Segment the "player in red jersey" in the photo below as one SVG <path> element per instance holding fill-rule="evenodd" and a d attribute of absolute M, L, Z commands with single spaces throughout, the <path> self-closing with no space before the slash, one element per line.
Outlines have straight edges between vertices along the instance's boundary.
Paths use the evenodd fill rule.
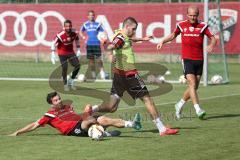
<path fill-rule="evenodd" d="M 201 77 L 203 68 L 203 40 L 205 35 L 210 39 L 210 43 L 205 50 L 209 53 L 211 53 L 216 43 L 215 37 L 209 30 L 207 23 L 198 20 L 199 13 L 199 9 L 195 6 L 190 6 L 187 10 L 187 15 L 188 19 L 184 21 L 178 23 L 175 31 L 166 37 L 157 45 L 157 49 L 161 49 L 164 44 L 176 38 L 180 33 L 182 37 L 182 57 L 183 71 L 186 78 L 188 82 L 188 87 L 184 93 L 182 99 L 175 105 L 176 113 L 176 118 L 180 118 L 183 107 L 186 101 L 191 98 L 197 115 L 202 120 L 206 114 L 204 110 L 200 108 L 199 104 L 199 100 L 198 96 L 197 91 Z"/>
<path fill-rule="evenodd" d="M 127 121 L 120 119 L 114 119 L 103 116 L 98 116 L 100 117 L 95 118 L 91 116 L 91 112 L 85 112 L 82 114 L 78 114 L 74 111 L 73 106 L 70 101 L 62 101 L 60 95 L 56 92 L 52 92 L 47 95 L 47 102 L 52 105 L 50 109 L 38 120 L 35 122 L 29 124 L 23 128 L 18 130 L 10 135 L 11 136 L 15 136 L 28 132 L 32 131 L 47 124 L 58 130 L 61 134 L 71 136 L 87 136 L 88 128 L 93 124 L 99 124 L 104 127 L 113 126 L 118 128 L 122 128 L 127 127 L 138 129 L 141 124 L 140 121 L 135 120 L 131 121 Z M 109 132 L 105 132 L 105 136 L 114 136 Z M 86 108 L 91 108 L 91 105 L 87 105 Z"/>
<path fill-rule="evenodd" d="M 55 63 L 55 48 L 57 48 L 57 52 L 61 63 L 62 69 L 62 75 L 64 86 L 64 91 L 69 91 L 71 87 L 74 91 L 76 89 L 74 86 L 74 80 L 76 77 L 79 71 L 80 67 L 79 61 L 77 57 L 78 56 L 79 58 L 81 53 L 80 50 L 80 46 L 78 32 L 77 32 L 73 29 L 72 28 L 72 22 L 69 20 L 65 20 L 64 22 L 64 26 L 63 30 L 56 35 L 54 39 L 53 43 L 51 47 L 52 52 L 51 55 L 51 60 L 54 65 Z M 67 81 L 68 60 L 73 67 L 74 67 L 74 71 L 73 71 L 71 76 Z M 77 56 L 74 51 L 73 46 L 74 41 L 77 48 Z"/>

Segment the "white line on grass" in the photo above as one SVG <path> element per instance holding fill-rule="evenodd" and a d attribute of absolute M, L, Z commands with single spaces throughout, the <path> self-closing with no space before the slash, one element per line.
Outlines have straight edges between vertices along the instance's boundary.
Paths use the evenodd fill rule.
<path fill-rule="evenodd" d="M 0 80 L 9 81 L 49 81 L 49 79 L 47 78 L 14 78 L 0 77 Z M 97 79 L 93 82 L 101 82 L 99 83 L 104 82 L 109 82 L 109 83 L 113 81 L 110 79 L 100 80 L 102 79 Z M 174 80 L 167 80 L 166 82 L 176 84 L 181 82 Z M 63 81 L 60 79 L 51 79 L 51 81 Z M 77 78 L 76 81 L 78 81 Z"/>
<path fill-rule="evenodd" d="M 237 93 L 225 95 L 214 96 L 203 98 L 199 99 L 201 100 L 207 100 L 219 98 L 227 97 L 236 96 L 240 96 L 240 94 Z M 123 110 L 137 108 L 142 108 L 146 106 L 134 106 L 132 107 L 122 107 L 117 110 Z M 164 103 L 156 104 L 156 106 L 160 106 L 174 104 L 177 102 L 175 101 L 170 102 Z"/>

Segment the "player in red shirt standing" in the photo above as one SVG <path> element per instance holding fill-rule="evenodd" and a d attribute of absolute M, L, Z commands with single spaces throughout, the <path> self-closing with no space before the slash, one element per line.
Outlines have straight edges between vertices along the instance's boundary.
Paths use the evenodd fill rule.
<path fill-rule="evenodd" d="M 10 135 L 11 136 L 15 136 L 28 132 L 32 131 L 47 124 L 54 128 L 56 128 L 61 134 L 71 136 L 88 136 L 87 131 L 88 133 L 88 128 L 93 124 L 99 124 L 104 127 L 113 126 L 118 128 L 122 128 L 126 127 L 138 129 L 141 124 L 140 121 L 135 120 L 131 121 L 127 121 L 120 119 L 114 119 L 103 116 L 99 116 L 98 118 L 93 118 L 95 117 L 91 116 L 91 112 L 84 112 L 84 113 L 80 115 L 75 112 L 71 103 L 71 101 L 67 101 L 63 102 L 57 92 L 52 92 L 47 95 L 47 102 L 52 105 L 50 109 L 38 120 L 35 122 L 29 124 L 23 128 L 18 130 Z M 115 133 L 113 132 L 106 132 L 105 131 L 104 136 L 115 136 L 110 133 Z M 91 105 L 88 105 L 84 108 L 91 108 Z"/>
<path fill-rule="evenodd" d="M 184 93 L 182 99 L 175 105 L 176 113 L 176 117 L 179 118 L 181 117 L 181 113 L 185 102 L 191 98 L 197 115 L 202 120 L 206 114 L 204 110 L 200 108 L 199 104 L 199 100 L 198 96 L 197 91 L 201 77 L 203 68 L 203 40 L 205 35 L 210 39 L 210 43 L 206 49 L 209 54 L 213 49 L 216 43 L 215 37 L 209 30 L 207 23 L 198 20 L 199 13 L 199 9 L 195 6 L 190 6 L 187 10 L 187 14 L 188 20 L 182 21 L 177 24 L 175 31 L 166 37 L 157 45 L 157 49 L 161 49 L 164 44 L 176 38 L 180 33 L 182 37 L 182 57 L 183 71 L 188 83 L 188 87 Z"/>
<path fill-rule="evenodd" d="M 56 60 L 55 54 L 55 50 L 57 46 L 57 51 L 60 61 L 62 68 L 62 75 L 64 86 L 64 91 L 69 91 L 70 89 L 69 87 L 74 90 L 76 89 L 74 86 L 74 80 L 76 77 L 79 71 L 80 67 L 79 61 L 77 57 L 81 57 L 80 56 L 81 52 L 80 51 L 80 46 L 78 32 L 77 32 L 73 29 L 72 28 L 72 22 L 69 20 L 65 20 L 64 22 L 64 26 L 63 30 L 56 35 L 54 39 L 53 43 L 51 47 L 52 52 L 51 55 L 51 60 L 54 65 L 55 63 L 55 58 Z M 73 67 L 74 67 L 74 71 L 73 71 L 71 76 L 67 81 L 68 60 Z M 77 56 L 76 55 L 73 48 L 73 44 L 74 40 L 77 48 Z"/>

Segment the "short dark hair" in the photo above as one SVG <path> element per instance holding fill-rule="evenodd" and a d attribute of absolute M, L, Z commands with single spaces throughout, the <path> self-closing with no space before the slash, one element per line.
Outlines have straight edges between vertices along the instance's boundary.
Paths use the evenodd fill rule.
<path fill-rule="evenodd" d="M 47 94 L 47 96 L 46 100 L 48 104 L 52 104 L 52 98 L 58 95 L 59 94 L 55 91 L 53 92 L 51 92 Z"/>
<path fill-rule="evenodd" d="M 131 17 L 127 17 L 123 22 L 123 26 L 125 26 L 127 24 L 134 24 L 138 25 L 138 23 L 135 18 Z"/>
<path fill-rule="evenodd" d="M 67 23 L 71 24 L 72 26 L 72 24 L 71 20 L 67 19 L 64 21 L 64 25 Z"/>

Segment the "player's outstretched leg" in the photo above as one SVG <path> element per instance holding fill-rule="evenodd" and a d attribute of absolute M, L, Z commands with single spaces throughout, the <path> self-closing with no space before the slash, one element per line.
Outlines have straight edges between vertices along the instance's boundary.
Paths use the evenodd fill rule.
<path fill-rule="evenodd" d="M 122 119 L 118 119 L 110 118 L 105 116 L 101 116 L 97 118 L 97 122 L 104 127 L 115 126 L 113 127 L 122 128 L 133 128 L 139 130 L 142 128 L 141 122 L 141 118 L 139 114 L 136 114 L 134 120 L 132 121 L 127 121 Z"/>
<path fill-rule="evenodd" d="M 192 74 L 187 74 L 186 76 L 188 81 L 189 87 L 189 93 L 193 103 L 196 113 L 199 118 L 200 119 L 204 119 L 204 117 L 206 114 L 206 112 L 202 109 L 201 108 L 199 104 L 199 100 L 197 92 L 197 89 L 199 84 L 200 78 L 202 76 L 196 76 Z"/>
<path fill-rule="evenodd" d="M 177 119 L 180 119 L 181 118 L 181 114 L 185 103 L 186 101 L 185 102 L 182 98 L 180 101 L 175 104 L 175 114 Z"/>
<path fill-rule="evenodd" d="M 152 99 L 149 95 L 146 95 L 141 98 L 141 99 L 145 104 L 145 105 L 147 108 L 149 113 L 151 114 L 153 121 L 154 122 L 156 126 L 159 131 L 160 136 L 171 135 L 177 134 L 180 131 L 177 129 L 172 129 L 165 126 L 161 120 L 158 112 Z"/>

